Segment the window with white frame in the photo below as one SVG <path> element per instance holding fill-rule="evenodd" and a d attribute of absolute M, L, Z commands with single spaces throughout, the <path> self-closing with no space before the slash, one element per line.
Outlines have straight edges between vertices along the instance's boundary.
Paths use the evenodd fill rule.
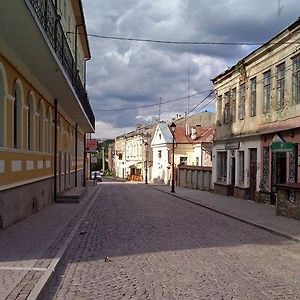
<path fill-rule="evenodd" d="M 236 88 L 233 88 L 231 91 L 231 116 L 232 122 L 235 122 L 236 120 Z"/>
<path fill-rule="evenodd" d="M 239 90 L 240 94 L 239 105 L 239 119 L 242 120 L 245 118 L 245 111 L 246 95 L 246 85 L 244 82 L 242 85 L 241 83 Z"/>
<path fill-rule="evenodd" d="M 293 79 L 292 82 L 293 86 L 292 90 L 293 98 L 293 103 L 295 104 L 299 104 L 300 102 L 300 55 L 296 56 L 298 57 L 293 58 L 292 62 L 293 68 L 293 76 L 292 74 Z"/>
<path fill-rule="evenodd" d="M 244 155 L 244 151 L 239 151 L 239 185 L 242 186 L 244 185 L 244 174 L 245 168 L 244 170 L 245 166 Z"/>
<path fill-rule="evenodd" d="M 264 108 L 263 110 L 265 114 L 270 112 L 271 104 L 271 72 L 270 70 L 264 73 Z"/>
<path fill-rule="evenodd" d="M 217 181 L 222 183 L 226 183 L 227 181 L 227 151 L 218 151 L 217 154 Z"/>
<path fill-rule="evenodd" d="M 256 77 L 252 78 L 250 82 L 251 90 L 251 100 L 250 105 L 251 117 L 256 116 L 256 103 L 257 99 L 256 92 Z"/>
<path fill-rule="evenodd" d="M 283 63 L 278 66 L 277 67 L 277 108 L 279 109 L 283 109 L 284 107 L 285 88 L 285 63 Z"/>

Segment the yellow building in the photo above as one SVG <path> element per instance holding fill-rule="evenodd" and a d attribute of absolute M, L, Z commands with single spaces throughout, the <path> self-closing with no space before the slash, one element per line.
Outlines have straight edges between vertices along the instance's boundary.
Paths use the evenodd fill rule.
<path fill-rule="evenodd" d="M 300 183 L 300 50 L 299 46 L 300 32 L 300 19 L 297 20 L 239 62 L 213 79 L 216 96 L 216 115 L 217 123 L 213 151 L 213 176 L 214 190 L 220 193 L 268 203 L 276 204 L 276 190 L 278 184 L 288 184 Z"/>
<path fill-rule="evenodd" d="M 91 58 L 87 37 L 81 0 L 68 1 L 64 0 L 4 0 L 1 1 L 0 20 L 1 33 L 0 38 L 0 227 L 4 228 L 17 221 L 30 215 L 54 202 L 57 194 L 70 187 L 83 185 L 85 176 L 84 141 L 85 133 L 94 131 L 95 120 L 85 89 L 85 62 Z"/>

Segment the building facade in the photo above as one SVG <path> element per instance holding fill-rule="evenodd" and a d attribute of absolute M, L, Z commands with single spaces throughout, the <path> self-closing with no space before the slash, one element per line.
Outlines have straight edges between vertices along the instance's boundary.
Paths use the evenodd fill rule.
<path fill-rule="evenodd" d="M 116 137 L 115 142 L 115 152 L 114 159 L 115 173 L 117 177 L 137 181 L 150 181 L 152 177 L 152 155 L 151 148 L 150 144 L 154 133 L 154 125 L 149 125 L 147 126 L 142 126 L 133 131 L 120 136 Z"/>
<path fill-rule="evenodd" d="M 194 126 L 187 126 L 177 125 L 174 134 L 174 163 L 176 167 L 181 165 L 198 166 L 211 166 L 211 151 L 214 128 L 210 127 Z M 173 135 L 167 123 L 162 121 L 158 123 L 151 144 L 153 155 L 153 183 L 163 183 L 167 184 L 170 183 L 172 170 L 173 139 Z"/>
<path fill-rule="evenodd" d="M 85 88 L 85 61 L 91 58 L 86 32 L 82 5 L 80 1 L 64 1 L 40 0 L 10 1 L 6 0 L 1 2 L 0 21 L 1 32 L 0 43 L 0 227 L 5 227 L 34 213 L 54 202 L 57 194 L 73 186 L 81 186 L 84 182 L 84 172 L 85 164 L 84 145 L 85 133 L 94 131 L 95 120 L 89 102 Z"/>
<path fill-rule="evenodd" d="M 299 19 L 235 65 L 212 80 L 215 88 L 216 98 L 216 133 L 213 150 L 213 176 L 214 190 L 227 195 L 234 195 L 238 197 L 275 204 L 276 200 L 276 185 L 280 183 L 292 183 L 299 182 L 300 168 L 299 162 L 300 98 L 300 63 L 299 34 L 300 21 Z"/>

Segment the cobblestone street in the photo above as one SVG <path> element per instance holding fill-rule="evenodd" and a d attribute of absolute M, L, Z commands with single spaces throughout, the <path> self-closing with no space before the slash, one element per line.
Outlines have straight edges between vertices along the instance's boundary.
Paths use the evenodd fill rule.
<path fill-rule="evenodd" d="M 300 299 L 300 253 L 299 244 L 252 226 L 173 197 L 144 185 L 109 183 L 103 183 L 99 190 L 100 196 L 82 224 L 53 279 L 45 299 Z"/>

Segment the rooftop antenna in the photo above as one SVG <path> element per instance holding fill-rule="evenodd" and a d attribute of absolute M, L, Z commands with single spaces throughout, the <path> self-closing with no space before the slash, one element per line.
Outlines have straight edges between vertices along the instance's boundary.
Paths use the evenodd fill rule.
<path fill-rule="evenodd" d="M 187 94 L 188 98 L 188 103 L 187 112 L 187 116 L 189 116 L 190 110 L 190 66 L 189 64 L 188 71 L 188 96 Z"/>
<path fill-rule="evenodd" d="M 161 107 L 162 99 L 160 96 L 159 109 L 159 120 L 158 120 L 160 123 L 161 119 Z"/>

